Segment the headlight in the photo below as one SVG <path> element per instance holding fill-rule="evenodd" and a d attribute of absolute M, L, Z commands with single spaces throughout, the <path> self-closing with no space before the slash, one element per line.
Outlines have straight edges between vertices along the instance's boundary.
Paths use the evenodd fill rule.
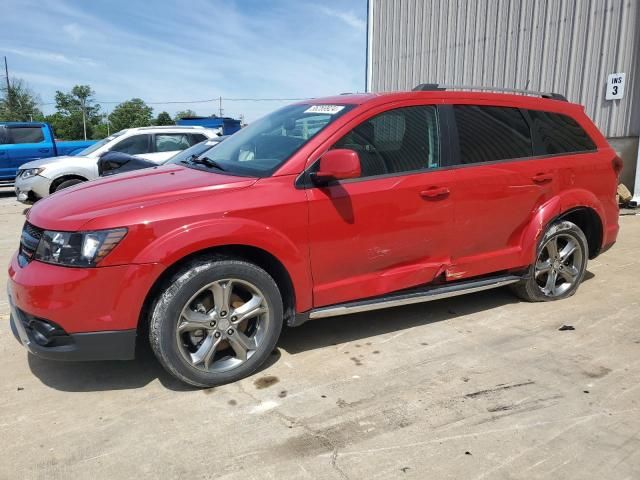
<path fill-rule="evenodd" d="M 118 228 L 118 229 L 87 232 L 66 232 L 44 231 L 33 258 L 45 262 L 70 266 L 85 267 L 95 266 L 101 260 L 123 239 L 127 232 L 127 228 Z"/>
<path fill-rule="evenodd" d="M 18 177 L 25 179 L 38 175 L 44 171 L 44 168 L 32 168 L 30 169 L 26 169 L 22 170 L 18 173 Z"/>

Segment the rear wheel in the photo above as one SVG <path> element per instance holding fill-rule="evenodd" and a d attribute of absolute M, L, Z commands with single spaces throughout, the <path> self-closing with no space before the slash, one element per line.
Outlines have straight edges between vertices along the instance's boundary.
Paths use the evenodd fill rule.
<path fill-rule="evenodd" d="M 571 222 L 567 221 L 558 221 L 550 226 L 540 241 L 537 250 L 536 262 L 530 267 L 527 279 L 516 285 L 512 288 L 518 296 L 528 301 L 534 302 L 559 300 L 573 295 L 584 278 L 588 257 L 588 245 L 586 237 L 580 228 Z"/>
<path fill-rule="evenodd" d="M 188 265 L 177 274 L 155 302 L 150 323 L 150 342 L 155 354 L 161 363 L 172 375 L 189 384 L 201 387 L 208 387 L 232 382 L 250 375 L 263 364 L 275 346 L 282 328 L 283 316 L 282 300 L 276 283 L 264 270 L 250 263 L 237 260 L 201 260 Z"/>

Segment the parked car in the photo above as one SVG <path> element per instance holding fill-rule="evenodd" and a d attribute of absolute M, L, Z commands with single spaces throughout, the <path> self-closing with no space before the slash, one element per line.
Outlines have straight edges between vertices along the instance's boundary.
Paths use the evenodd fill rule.
<path fill-rule="evenodd" d="M 220 128 L 223 134 L 227 136 L 233 134 L 241 129 L 241 121 L 239 120 L 228 117 L 208 117 L 195 116 L 191 117 L 183 117 L 177 120 L 177 125 L 193 126 L 197 125 L 209 128 Z"/>
<path fill-rule="evenodd" d="M 98 178 L 98 158 L 107 151 L 115 151 L 135 155 L 159 164 L 165 161 L 180 151 L 207 139 L 216 138 L 222 133 L 219 129 L 208 129 L 201 127 L 161 126 L 159 127 L 142 127 L 122 130 L 98 142 L 74 156 L 64 156 L 39 160 L 22 165 L 15 180 L 15 189 L 18 200 L 23 203 L 32 203 L 55 192 L 80 183 Z"/>
<path fill-rule="evenodd" d="M 137 335 L 144 331 L 160 363 L 174 376 L 191 385 L 210 386 L 238 380 L 259 369 L 274 349 L 283 325 L 296 326 L 309 320 L 422 302 L 510 285 L 521 298 L 535 302 L 561 300 L 575 293 L 585 274 L 587 262 L 614 244 L 618 231 L 617 179 L 623 164 L 581 107 L 560 98 L 442 90 L 423 85 L 419 91 L 382 94 L 343 95 L 293 104 L 266 116 L 187 164 L 175 164 L 113 176 L 71 188 L 39 202 L 29 211 L 18 250 L 10 263 L 8 289 L 12 330 L 31 353 L 49 359 L 80 360 L 133 359 Z"/>
<path fill-rule="evenodd" d="M 98 161 L 98 170 L 99 176 L 107 176 L 146 168 L 157 167 L 158 164 L 140 157 L 128 154 L 113 151 L 102 154 Z M 216 138 L 210 139 L 199 143 L 178 153 L 161 164 L 185 162 L 188 161 L 193 157 L 197 157 L 201 155 L 212 148 L 227 136 L 221 136 Z"/>
<path fill-rule="evenodd" d="M 49 124 L 40 122 L 0 122 L 0 185 L 12 185 L 21 165 L 34 160 L 62 155 L 75 155 L 96 142 L 95 140 L 81 141 L 61 141 L 55 140 L 53 131 Z"/>

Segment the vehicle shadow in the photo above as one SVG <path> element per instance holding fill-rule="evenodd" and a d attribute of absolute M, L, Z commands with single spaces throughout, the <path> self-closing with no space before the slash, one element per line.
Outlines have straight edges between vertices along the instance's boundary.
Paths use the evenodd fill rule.
<path fill-rule="evenodd" d="M 190 386 L 179 381 L 166 372 L 156 359 L 148 344 L 141 341 L 136 350 L 136 359 L 132 361 L 61 362 L 44 360 L 30 354 L 28 356 L 29 367 L 33 374 L 44 384 L 57 390 L 69 392 L 87 392 L 134 389 L 143 387 L 157 379 L 167 389 L 179 392 L 199 390 L 199 388 Z M 258 371 L 262 371 L 277 362 L 280 357 L 280 352 L 276 350 L 269 357 L 267 361 Z"/>
<path fill-rule="evenodd" d="M 367 338 L 393 332 L 397 332 L 417 326 L 436 323 L 463 316 L 490 310 L 503 305 L 522 302 L 507 287 L 424 303 L 388 309 L 310 321 L 298 327 L 284 330 L 278 346 L 290 354 L 355 341 L 366 341 Z M 596 276 L 587 270 L 583 281 L 588 281 Z"/>
<path fill-rule="evenodd" d="M 306 322 L 301 327 L 284 329 L 277 348 L 257 373 L 270 367 L 280 359 L 280 349 L 292 355 L 328 346 L 357 341 L 366 342 L 368 338 L 392 332 L 401 332 L 408 329 L 454 319 L 458 317 L 478 313 L 521 301 L 506 288 L 501 288 L 437 301 Z M 60 391 L 79 392 L 134 389 L 143 387 L 157 379 L 165 388 L 175 391 L 191 391 L 196 389 L 176 380 L 162 368 L 155 358 L 148 344 L 140 341 L 134 361 L 90 362 L 56 362 L 39 359 L 31 354 L 27 359 L 32 372 L 44 384 Z M 585 282 L 596 276 L 587 270 Z"/>

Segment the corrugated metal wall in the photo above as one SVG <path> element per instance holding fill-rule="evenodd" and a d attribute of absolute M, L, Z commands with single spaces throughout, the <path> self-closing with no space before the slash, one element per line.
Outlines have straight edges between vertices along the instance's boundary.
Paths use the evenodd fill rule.
<path fill-rule="evenodd" d="M 369 90 L 374 91 L 407 90 L 420 83 L 436 83 L 509 87 L 563 93 L 571 101 L 584 104 L 590 116 L 607 137 L 637 136 L 640 132 L 640 0 L 369 0 Z M 605 101 L 605 87 L 608 73 L 626 72 L 625 98 L 621 100 Z"/>

